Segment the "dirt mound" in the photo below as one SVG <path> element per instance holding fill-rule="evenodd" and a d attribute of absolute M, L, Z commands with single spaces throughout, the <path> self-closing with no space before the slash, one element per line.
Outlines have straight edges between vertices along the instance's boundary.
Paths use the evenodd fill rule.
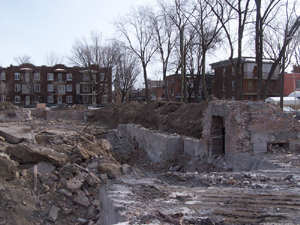
<path fill-rule="evenodd" d="M 175 102 L 169 102 L 158 100 L 160 101 L 152 101 L 147 104 L 134 102 L 118 104 L 119 103 L 113 103 L 100 110 L 98 118 L 99 121 L 115 126 L 122 124 L 132 123 L 139 124 L 147 128 L 158 130 L 164 132 L 175 133 L 200 138 L 202 130 L 202 115 L 208 105 L 208 102 L 204 102 L 197 104 L 186 104 Z"/>
<path fill-rule="evenodd" d="M 7 111 L 14 110 L 18 110 L 18 107 L 17 107 L 12 104 L 8 102 L 0 102 L 0 111 Z"/>

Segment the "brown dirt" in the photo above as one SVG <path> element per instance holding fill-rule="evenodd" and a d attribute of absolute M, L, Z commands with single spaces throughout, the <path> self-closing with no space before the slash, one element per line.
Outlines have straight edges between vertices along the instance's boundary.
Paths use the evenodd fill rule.
<path fill-rule="evenodd" d="M 99 116 L 96 118 L 102 123 L 106 123 L 116 127 L 119 124 L 125 124 L 132 123 L 139 124 L 147 128 L 153 129 L 164 132 L 174 133 L 201 138 L 202 126 L 202 115 L 208 105 L 208 102 L 204 102 L 197 104 L 186 104 L 174 102 L 167 102 L 159 100 L 150 102 L 148 104 L 135 102 L 125 103 L 112 103 L 105 107 L 106 108 L 99 109 Z"/>

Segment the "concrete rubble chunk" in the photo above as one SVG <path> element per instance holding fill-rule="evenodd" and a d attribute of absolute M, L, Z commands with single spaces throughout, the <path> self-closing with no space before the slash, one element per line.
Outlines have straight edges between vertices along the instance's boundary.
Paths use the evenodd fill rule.
<path fill-rule="evenodd" d="M 82 147 L 78 145 L 77 145 L 74 150 L 74 154 L 78 157 L 82 159 L 86 159 L 89 158 L 89 155 L 87 151 Z"/>
<path fill-rule="evenodd" d="M 77 193 L 77 197 L 73 199 L 74 202 L 87 208 L 90 206 L 90 203 L 88 199 L 83 191 L 78 191 Z"/>
<path fill-rule="evenodd" d="M 48 162 L 41 162 L 37 164 L 38 168 L 38 173 L 42 174 L 45 175 L 43 174 L 48 174 L 50 173 L 56 168 L 52 163 Z"/>
<path fill-rule="evenodd" d="M 66 185 L 66 189 L 71 191 L 73 192 L 80 189 L 82 186 L 84 182 L 84 179 L 80 176 L 79 175 L 75 177 L 74 178 L 69 180 L 70 181 L 67 181 Z"/>
<path fill-rule="evenodd" d="M 42 162 L 44 161 L 53 163 L 56 167 L 61 167 L 67 163 L 68 157 L 66 154 L 53 151 L 52 149 L 46 148 L 40 145 L 35 145 L 27 143 L 19 143 L 21 144 L 11 145 L 7 146 L 5 152 L 10 155 L 14 157 L 17 161 L 27 163 L 37 163 Z"/>
<path fill-rule="evenodd" d="M 72 192 L 69 191 L 65 189 L 61 189 L 59 190 L 60 194 L 67 196 L 67 197 L 71 197 L 72 196 Z"/>
<path fill-rule="evenodd" d="M 98 177 L 97 178 L 95 174 L 91 173 L 86 177 L 86 179 L 87 183 L 92 187 L 96 187 L 97 185 L 101 183 L 101 181 Z"/>
<path fill-rule="evenodd" d="M 12 144 L 17 144 L 21 142 L 21 141 L 25 141 L 30 143 L 34 143 L 35 142 L 35 138 L 32 130 L 30 127 L 22 126 L 10 126 L 8 127 L 0 127 L 0 136 L 4 137 L 6 141 Z"/>
<path fill-rule="evenodd" d="M 132 168 L 127 164 L 123 164 L 122 167 L 122 171 L 124 175 L 128 175 L 132 172 Z"/>
<path fill-rule="evenodd" d="M 48 219 L 53 222 L 55 222 L 58 216 L 59 208 L 55 206 L 52 206 L 50 210 L 48 215 Z"/>
<path fill-rule="evenodd" d="M 124 175 L 123 174 L 121 171 L 122 167 L 123 166 L 115 164 L 111 163 L 99 163 L 98 168 L 99 173 L 106 173 L 109 178 L 112 179 L 116 179 Z"/>
<path fill-rule="evenodd" d="M 18 175 L 17 163 L 15 161 L 11 160 L 10 159 L 8 155 L 1 153 L 0 154 L 0 180 L 1 178 L 8 181 L 15 179 Z"/>

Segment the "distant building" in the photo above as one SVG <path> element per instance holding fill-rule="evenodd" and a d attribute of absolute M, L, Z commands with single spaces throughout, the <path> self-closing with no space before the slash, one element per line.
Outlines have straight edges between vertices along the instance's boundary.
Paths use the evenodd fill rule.
<path fill-rule="evenodd" d="M 46 103 L 49 105 L 62 103 L 71 104 L 78 104 L 95 105 L 112 102 L 112 82 L 111 69 L 104 68 L 96 69 L 98 67 L 94 66 L 88 71 L 78 67 L 69 67 L 59 64 L 52 67 L 44 66 L 35 66 L 31 64 L 23 64 L 19 66 L 12 66 L 5 68 L 0 67 L 0 101 L 8 101 L 20 106 L 27 107 L 34 105 L 37 103 Z"/>
<path fill-rule="evenodd" d="M 284 96 L 288 96 L 291 93 L 295 91 L 299 91 L 300 89 L 300 66 L 295 66 L 294 64 L 293 68 L 293 72 L 291 73 L 285 73 L 284 82 Z"/>
<path fill-rule="evenodd" d="M 167 76 L 167 87 L 170 100 L 175 101 L 180 101 L 181 95 L 181 74 L 173 74 L 175 75 L 171 75 Z M 186 75 L 187 85 L 187 96 L 188 102 L 194 103 L 195 101 L 194 79 L 196 79 L 196 75 L 192 75 L 188 74 Z M 213 73 L 208 73 L 204 76 L 206 76 L 206 87 L 209 94 L 213 94 L 214 92 L 214 83 L 215 78 Z M 201 76 L 200 76 L 198 101 L 199 101 L 203 100 L 204 96 L 204 94 L 202 90 L 201 80 Z"/>
<path fill-rule="evenodd" d="M 237 73 L 232 65 L 230 60 L 225 60 L 210 64 L 212 68 L 215 72 L 215 96 L 219 99 L 237 99 L 237 84 L 238 82 L 237 77 Z M 248 57 L 243 57 L 241 66 L 242 70 L 243 78 L 243 86 L 242 88 L 243 100 L 248 100 L 257 101 L 257 65 L 254 58 Z M 279 96 L 280 92 L 279 69 L 279 65 L 275 70 L 275 71 L 270 83 L 268 95 L 267 97 Z M 263 60 L 263 86 L 268 75 L 272 65 L 274 61 L 268 60 Z M 238 61 L 235 57 L 234 62 Z"/>

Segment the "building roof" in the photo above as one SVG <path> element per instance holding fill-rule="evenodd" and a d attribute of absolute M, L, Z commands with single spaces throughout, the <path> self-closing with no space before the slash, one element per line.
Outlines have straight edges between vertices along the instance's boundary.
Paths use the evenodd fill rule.
<path fill-rule="evenodd" d="M 212 68 L 213 69 L 217 67 L 227 66 L 233 64 L 230 62 L 232 61 L 228 59 L 226 60 L 220 61 L 213 63 L 209 64 Z M 242 57 L 242 63 L 248 62 L 251 63 L 256 63 L 256 59 L 253 57 Z M 274 60 L 268 59 L 263 59 L 263 63 L 268 64 L 273 64 L 274 62 Z M 237 61 L 237 58 L 233 58 L 234 63 L 238 62 Z"/>

